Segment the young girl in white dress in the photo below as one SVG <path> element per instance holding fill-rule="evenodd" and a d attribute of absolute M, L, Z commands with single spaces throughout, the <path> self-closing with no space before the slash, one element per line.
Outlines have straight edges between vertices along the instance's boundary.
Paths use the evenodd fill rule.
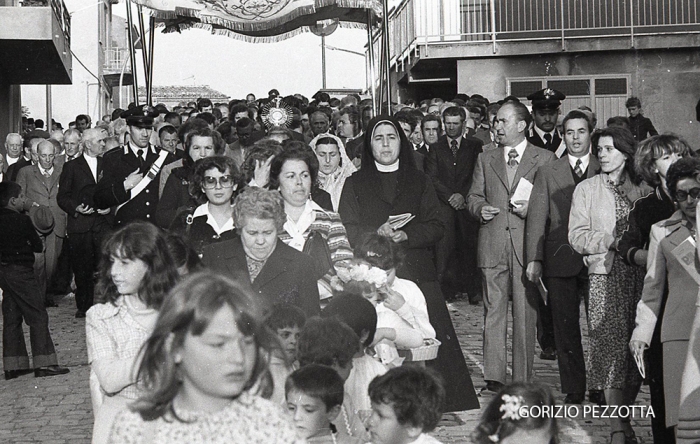
<path fill-rule="evenodd" d="M 271 395 L 271 379 L 268 368 L 269 355 L 281 346 L 272 331 L 264 325 L 262 310 L 255 296 L 238 283 L 226 277 L 210 272 L 201 272 L 190 275 L 172 290 L 161 309 L 153 333 L 145 345 L 138 375 L 143 384 L 143 395 L 131 406 L 122 410 L 116 417 L 109 442 L 124 444 L 206 443 L 219 444 L 241 442 L 249 444 L 298 443 L 293 426 L 280 405 L 262 397 Z"/>
<path fill-rule="evenodd" d="M 98 444 L 106 442 L 116 412 L 139 396 L 135 368 L 138 364 L 138 353 L 152 331 L 161 305 L 167 293 L 175 284 L 178 278 L 178 271 L 167 245 L 166 239 L 159 229 L 147 222 L 133 222 L 115 232 L 104 242 L 98 281 L 96 288 L 97 303 L 86 312 L 86 334 L 88 361 L 91 365 L 90 384 L 95 419 L 92 442 Z"/>

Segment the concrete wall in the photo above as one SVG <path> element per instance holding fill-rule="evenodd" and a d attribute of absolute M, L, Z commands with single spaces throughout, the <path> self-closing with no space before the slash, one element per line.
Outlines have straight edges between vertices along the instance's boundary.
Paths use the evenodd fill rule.
<path fill-rule="evenodd" d="M 537 56 L 459 60 L 457 65 L 458 77 L 458 92 L 470 94 L 479 93 L 492 100 L 498 100 L 506 95 L 507 77 L 527 77 L 612 74 L 631 74 L 630 93 L 639 97 L 643 104 L 644 114 L 651 119 L 659 132 L 673 132 L 682 136 L 696 149 L 700 148 L 700 124 L 695 119 L 695 107 L 700 97 L 700 55 L 696 49 L 668 49 L 637 51 L 545 54 Z"/>
<path fill-rule="evenodd" d="M 79 59 L 93 74 L 100 76 L 101 71 L 100 60 L 100 39 L 98 31 L 98 9 L 103 7 L 102 3 L 93 2 L 92 6 L 84 0 L 64 0 L 68 11 L 75 11 L 71 17 L 71 49 L 75 55 L 73 62 L 72 85 L 52 85 L 52 110 L 53 118 L 67 128 L 69 122 L 74 120 L 77 114 L 87 114 L 92 117 L 93 123 L 100 119 L 104 112 L 104 99 L 98 100 L 98 89 L 97 80 L 75 59 Z M 22 86 L 23 105 L 28 106 L 31 117 L 46 120 L 46 86 Z"/>
<path fill-rule="evenodd" d="M 8 133 L 15 132 L 20 132 L 21 126 L 21 93 L 19 85 L 12 85 L 3 80 L 1 71 L 0 74 L 0 154 L 5 154 L 4 142 Z"/>

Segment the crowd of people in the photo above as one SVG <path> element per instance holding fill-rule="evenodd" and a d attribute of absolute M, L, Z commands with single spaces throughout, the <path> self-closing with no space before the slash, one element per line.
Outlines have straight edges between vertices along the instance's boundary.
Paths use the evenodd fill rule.
<path fill-rule="evenodd" d="M 56 121 L 47 133 L 41 121 L 26 121 L 22 133 L 8 134 L 1 157 L 0 229 L 9 234 L 0 246 L 0 286 L 3 292 L 3 364 L 5 379 L 62 375 L 49 330 L 47 308 L 56 305 L 53 296 L 75 291 L 76 318 L 85 318 L 95 443 L 207 442 L 419 444 L 437 442 L 430 434 L 444 413 L 480 408 L 479 402 L 445 301 L 464 299 L 484 307 L 483 355 L 485 390 L 495 394 L 472 438 L 475 443 L 511 442 L 556 443 L 565 435 L 577 442 L 591 442 L 575 423 L 523 416 L 522 407 L 556 405 L 550 389 L 532 381 L 537 342 L 541 359 L 557 360 L 565 404 L 595 403 L 616 406 L 634 404 L 643 381 L 650 385 L 654 442 L 692 442 L 700 437 L 700 350 L 699 271 L 696 258 L 696 205 L 700 195 L 700 161 L 687 143 L 672 134 L 659 135 L 635 96 L 626 101 L 630 117 L 616 116 L 600 126 L 590 108 L 561 112 L 562 92 L 547 88 L 530 94 L 531 109 L 512 96 L 493 103 L 478 94 L 396 105 L 390 114 L 374 115 L 371 101 L 352 95 L 338 99 L 319 92 L 311 101 L 300 95 L 281 97 L 275 89 L 263 100 L 252 96 L 222 104 L 203 99 L 172 108 L 131 105 L 95 122 L 80 114 L 65 132 Z M 638 443 L 628 415 L 610 418 L 610 443 Z M 588 353 L 584 354 L 580 324 L 582 301 L 589 328 Z M 21 322 L 29 324 L 33 362 L 30 366 Z M 508 349 L 512 349 L 512 380 L 507 381 Z M 509 305 L 514 323 L 510 342 L 507 328 Z"/>

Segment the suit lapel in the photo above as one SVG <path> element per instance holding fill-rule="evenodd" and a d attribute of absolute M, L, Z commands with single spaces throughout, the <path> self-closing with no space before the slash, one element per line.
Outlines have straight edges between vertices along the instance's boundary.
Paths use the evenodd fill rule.
<path fill-rule="evenodd" d="M 503 156 L 503 150 L 500 146 L 495 149 L 490 151 L 490 160 L 489 162 L 494 171 L 505 187 L 508 189 L 508 180 L 507 176 L 505 160 Z"/>
<path fill-rule="evenodd" d="M 598 160 L 592 155 L 591 154 L 587 172 L 587 178 L 590 178 L 600 173 L 600 164 Z"/>
<path fill-rule="evenodd" d="M 558 186 L 559 189 L 564 191 L 570 189 L 570 192 L 565 192 L 563 193 L 570 202 L 573 196 L 573 191 L 575 188 L 575 182 L 572 174 L 570 170 L 570 165 L 568 160 L 568 156 L 563 156 L 562 158 L 554 162 L 552 166 L 553 172 L 553 177 Z M 589 170 L 591 165 L 589 164 Z"/>
<path fill-rule="evenodd" d="M 32 171 L 35 176 L 35 177 L 39 183 L 43 184 L 44 188 L 48 191 L 50 187 L 49 186 L 49 179 L 46 178 L 41 172 L 38 165 L 31 165 Z"/>
<path fill-rule="evenodd" d="M 61 170 L 55 166 L 53 172 L 49 178 L 47 178 L 48 180 L 48 188 L 50 192 L 54 188 L 58 186 L 59 178 L 60 178 Z"/>
<path fill-rule="evenodd" d="M 539 155 L 530 146 L 526 146 L 526 148 L 523 154 L 512 183 L 511 191 L 515 190 L 521 178 L 527 175 L 528 172 L 537 165 L 537 158 Z"/>

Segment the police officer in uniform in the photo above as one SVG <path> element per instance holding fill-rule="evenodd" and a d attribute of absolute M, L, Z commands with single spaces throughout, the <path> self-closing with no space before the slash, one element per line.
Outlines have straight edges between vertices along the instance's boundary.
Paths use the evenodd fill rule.
<path fill-rule="evenodd" d="M 99 179 L 94 196 L 95 206 L 100 209 L 116 207 L 114 223 L 117 227 L 134 220 L 154 221 L 158 200 L 159 175 L 163 166 L 175 160 L 172 154 L 153 146 L 149 142 L 153 126 L 154 118 L 158 116 L 158 112 L 150 106 L 140 106 L 126 111 L 120 115 L 126 119 L 129 135 L 124 146 L 115 148 L 104 154 L 103 159 L 102 175 Z"/>
<path fill-rule="evenodd" d="M 567 153 L 565 143 L 562 136 L 556 128 L 557 119 L 560 113 L 561 102 L 566 96 L 561 92 L 551 88 L 545 88 L 527 96 L 532 105 L 533 126 L 526 137 L 529 143 L 552 152 L 559 158 Z M 556 351 L 552 313 L 550 305 L 545 304 L 542 298 L 537 298 L 538 302 L 537 339 L 542 351 L 540 355 L 540 359 L 551 360 L 556 360 Z"/>
<path fill-rule="evenodd" d="M 561 101 L 567 97 L 561 92 L 551 88 L 545 88 L 529 95 L 527 99 L 531 101 L 534 124 L 527 137 L 528 142 L 538 147 L 543 148 L 555 153 L 558 158 L 565 154 L 566 150 L 565 144 L 561 135 L 556 128 L 558 115 L 559 117 Z"/>

